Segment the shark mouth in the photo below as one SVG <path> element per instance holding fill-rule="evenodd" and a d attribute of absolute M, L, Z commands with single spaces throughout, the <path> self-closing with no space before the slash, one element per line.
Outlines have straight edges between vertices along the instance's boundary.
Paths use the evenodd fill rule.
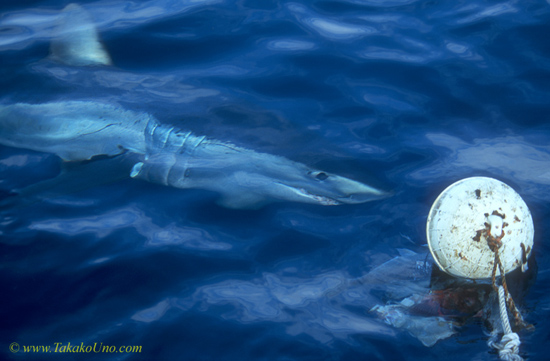
<path fill-rule="evenodd" d="M 312 193 L 303 188 L 296 188 L 292 187 L 280 182 L 276 182 L 279 184 L 289 189 L 294 193 L 302 197 L 312 200 L 312 203 L 316 203 L 324 205 L 340 205 L 344 203 L 332 198 Z"/>
<path fill-rule="evenodd" d="M 343 203 L 328 197 L 313 194 L 302 188 L 297 190 L 296 190 L 298 194 L 300 194 L 307 197 L 307 198 L 314 199 L 315 201 L 324 205 L 339 205 Z"/>

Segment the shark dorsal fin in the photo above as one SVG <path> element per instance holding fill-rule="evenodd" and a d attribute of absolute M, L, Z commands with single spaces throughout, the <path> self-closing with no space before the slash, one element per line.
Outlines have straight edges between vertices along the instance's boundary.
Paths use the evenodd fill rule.
<path fill-rule="evenodd" d="M 75 4 L 68 4 L 61 12 L 58 25 L 56 26 L 50 49 L 50 57 L 54 60 L 72 66 L 109 65 L 112 63 L 109 55 L 101 42 L 95 25 L 89 13 L 79 5 Z"/>

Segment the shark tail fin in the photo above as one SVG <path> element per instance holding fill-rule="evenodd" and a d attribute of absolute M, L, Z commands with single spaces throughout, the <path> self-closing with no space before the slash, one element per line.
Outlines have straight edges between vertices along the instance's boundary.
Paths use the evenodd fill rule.
<path fill-rule="evenodd" d="M 50 57 L 54 60 L 69 65 L 73 66 L 108 65 L 112 64 L 111 58 L 101 42 L 95 25 L 89 13 L 79 5 L 73 3 L 66 6 L 61 12 L 58 25 L 56 26 L 50 49 Z"/>

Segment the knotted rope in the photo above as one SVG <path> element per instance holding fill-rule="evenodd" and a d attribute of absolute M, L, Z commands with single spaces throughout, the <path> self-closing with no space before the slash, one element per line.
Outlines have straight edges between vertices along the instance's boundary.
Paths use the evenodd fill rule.
<path fill-rule="evenodd" d="M 506 300 L 505 291 L 503 286 L 498 286 L 499 306 L 502 325 L 504 332 L 504 334 L 500 342 L 495 342 L 491 339 L 488 343 L 489 346 L 498 350 L 500 359 L 506 361 L 523 361 L 523 358 L 519 354 L 519 346 L 521 343 L 519 337 L 516 333 L 512 332 L 508 317 L 508 311 L 506 307 Z"/>
<path fill-rule="evenodd" d="M 519 354 L 519 350 L 520 340 L 518 335 L 512 331 L 508 316 L 508 308 L 514 317 L 516 324 L 527 327 L 520 314 L 512 298 L 509 293 L 506 281 L 504 270 L 499 255 L 499 250 L 502 245 L 502 239 L 505 235 L 503 230 L 500 236 L 494 237 L 489 231 L 487 239 L 488 245 L 495 255 L 494 264 L 492 275 L 492 284 L 495 291 L 498 292 L 500 315 L 502 326 L 504 334 L 500 342 L 497 343 L 492 340 L 488 342 L 489 346 L 499 350 L 499 356 L 501 360 L 508 361 L 524 361 Z M 502 285 L 497 286 L 496 276 L 497 266 L 500 272 Z"/>

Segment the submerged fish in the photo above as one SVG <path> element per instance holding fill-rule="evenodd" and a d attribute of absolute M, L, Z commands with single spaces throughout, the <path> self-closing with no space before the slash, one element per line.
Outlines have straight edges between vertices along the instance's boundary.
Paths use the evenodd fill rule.
<path fill-rule="evenodd" d="M 339 176 L 313 169 L 305 165 L 279 156 L 262 153 L 236 146 L 232 144 L 195 135 L 190 132 L 179 131 L 173 128 L 159 125 L 148 126 L 146 133 L 148 150 L 146 159 L 134 166 L 130 176 L 178 188 L 199 188 L 219 192 L 223 196 L 219 203 L 230 208 L 250 208 L 275 200 L 300 202 L 327 205 L 360 203 L 381 197 L 384 193 L 364 184 Z"/>
<path fill-rule="evenodd" d="M 0 107 L 0 143 L 7 146 L 15 147 L 56 154 L 65 161 L 79 161 L 88 160 L 97 155 L 115 156 L 125 151 L 145 154 L 146 148 L 144 132 L 146 127 L 150 122 L 157 123 L 155 118 L 147 114 L 130 111 L 111 105 L 103 103 L 82 101 L 69 101 L 41 104 L 33 104 L 19 103 Z"/>
<path fill-rule="evenodd" d="M 20 103 L 0 106 L 0 144 L 13 147 L 53 153 L 66 161 L 85 161 L 100 156 L 112 157 L 128 152 L 138 155 L 127 176 L 178 188 L 197 188 L 215 191 L 221 195 L 220 204 L 230 208 L 255 208 L 274 201 L 289 201 L 328 205 L 360 203 L 383 197 L 385 193 L 362 183 L 315 169 L 279 156 L 258 152 L 221 141 L 210 139 L 161 124 L 150 114 L 128 110 L 116 105 L 93 101 L 60 101 L 41 104 Z M 79 5 L 71 4 L 62 11 L 55 39 L 52 41 L 51 58 L 71 66 L 92 65 L 110 65 L 110 58 L 100 42 L 97 32 L 90 16 Z"/>
<path fill-rule="evenodd" d="M 85 161 L 97 156 L 115 156 L 127 151 L 144 156 L 134 166 L 129 176 L 178 188 L 197 188 L 215 191 L 222 195 L 220 205 L 231 208 L 254 208 L 273 201 L 292 201 L 325 205 L 351 204 L 364 202 L 384 196 L 383 192 L 362 183 L 314 169 L 282 157 L 259 152 L 201 136 L 159 124 L 157 120 L 149 114 L 129 111 L 119 107 L 103 103 L 86 101 L 71 101 L 42 104 L 28 104 L 20 103 L 0 107 L 0 144 L 13 147 L 53 153 L 67 161 Z"/>

